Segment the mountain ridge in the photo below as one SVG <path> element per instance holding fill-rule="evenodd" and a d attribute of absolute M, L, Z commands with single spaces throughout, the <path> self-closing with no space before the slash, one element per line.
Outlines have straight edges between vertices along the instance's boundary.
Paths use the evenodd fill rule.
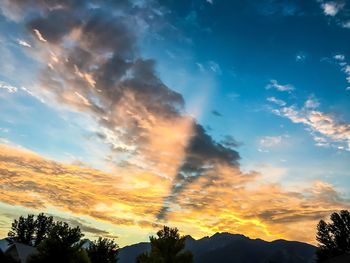
<path fill-rule="evenodd" d="M 282 239 L 267 241 L 258 238 L 253 239 L 241 234 L 234 234 L 226 232 L 218 232 L 210 236 L 206 236 L 196 240 L 190 235 L 186 236 L 186 245 L 185 249 L 189 250 L 194 254 L 194 263 L 211 263 L 215 262 L 230 263 L 290 263 L 309 263 L 314 262 L 316 247 L 310 244 L 298 241 L 290 241 Z M 138 255 L 142 253 L 150 250 L 150 242 L 141 242 L 135 244 L 126 246 L 120 249 L 119 256 L 119 263 L 134 263 Z"/>

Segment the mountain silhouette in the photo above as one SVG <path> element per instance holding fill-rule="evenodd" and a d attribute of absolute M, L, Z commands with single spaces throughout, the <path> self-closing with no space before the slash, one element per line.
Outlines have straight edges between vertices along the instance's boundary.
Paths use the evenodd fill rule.
<path fill-rule="evenodd" d="M 251 239 L 243 235 L 226 233 L 217 233 L 210 237 L 206 237 L 196 240 L 189 236 L 186 237 L 186 249 L 190 250 L 193 254 L 195 263 L 212 263 L 216 262 L 225 263 L 308 263 L 314 262 L 316 247 L 309 244 L 295 241 L 277 240 L 269 242 L 259 239 Z M 140 243 L 124 247 L 119 251 L 119 263 L 134 263 L 138 255 L 142 253 L 150 250 L 150 244 L 147 242 Z"/>

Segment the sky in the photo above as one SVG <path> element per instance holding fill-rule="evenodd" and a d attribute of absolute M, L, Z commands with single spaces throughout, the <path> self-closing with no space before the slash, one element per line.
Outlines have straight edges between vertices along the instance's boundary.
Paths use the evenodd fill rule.
<path fill-rule="evenodd" d="M 328 218 L 332 212 L 350 208 L 350 1 L 252 0 L 247 1 L 201 0 L 123 0 L 117 1 L 77 0 L 2 0 L 0 7 L 0 236 L 6 236 L 12 220 L 20 215 L 43 212 L 80 227 L 89 239 L 99 236 L 114 238 L 120 246 L 145 241 L 163 225 L 178 227 L 182 233 L 198 238 L 220 232 L 230 232 L 267 240 L 284 239 L 315 243 L 316 225 L 320 219 Z"/>

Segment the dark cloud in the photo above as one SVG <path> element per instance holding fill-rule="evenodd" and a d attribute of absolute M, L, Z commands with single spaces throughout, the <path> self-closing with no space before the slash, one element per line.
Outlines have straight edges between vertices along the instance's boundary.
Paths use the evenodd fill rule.
<path fill-rule="evenodd" d="M 84 220 L 78 219 L 80 220 L 69 218 L 65 218 L 53 215 L 50 215 L 54 217 L 54 220 L 59 221 L 67 222 L 69 224 L 74 227 L 78 226 L 82 231 L 84 234 L 87 233 L 94 234 L 92 235 L 104 237 L 111 235 L 110 234 L 108 231 L 103 230 L 90 226 Z"/>
<path fill-rule="evenodd" d="M 230 135 L 227 135 L 223 137 L 225 138 L 221 141 L 221 144 L 225 146 L 225 147 L 232 148 L 236 148 L 242 145 L 242 143 L 237 141 L 234 137 Z"/>
<path fill-rule="evenodd" d="M 71 10 L 61 9 L 57 9 L 59 10 L 54 10 L 50 12 L 44 17 L 39 17 L 34 19 L 28 24 L 28 28 L 32 31 L 35 30 L 39 30 L 46 40 L 53 42 L 59 42 L 62 38 L 64 36 L 70 33 L 73 29 L 81 24 L 81 20 L 73 15 Z"/>
<path fill-rule="evenodd" d="M 333 212 L 335 211 L 331 209 L 324 211 L 300 211 L 292 209 L 279 209 L 277 210 L 267 210 L 257 215 L 260 218 L 265 221 L 273 222 L 283 224 L 289 224 L 297 222 L 300 222 L 300 220 L 306 220 L 304 221 L 310 220 L 317 221 L 321 218 L 325 218 L 326 217 Z"/>
<path fill-rule="evenodd" d="M 125 57 L 126 54 L 130 53 L 131 59 L 134 54 L 134 50 L 136 42 L 133 34 L 127 26 L 124 21 L 123 17 L 112 17 L 107 13 L 103 11 L 98 10 L 94 12 L 90 11 L 90 12 L 86 22 L 81 29 L 82 31 L 81 37 L 79 41 L 83 42 L 84 47 L 88 50 L 96 52 L 103 54 L 102 52 L 113 52 L 114 56 L 118 55 L 119 56 Z"/>
<path fill-rule="evenodd" d="M 215 110 L 214 109 L 211 113 L 216 116 L 221 117 L 222 117 L 222 114 L 219 112 Z"/>
<path fill-rule="evenodd" d="M 159 163 L 157 158 L 169 154 L 161 152 L 154 154 L 150 141 L 154 140 L 154 134 L 161 125 L 168 127 L 175 125 L 181 120 L 190 120 L 192 129 L 188 144 L 183 146 L 185 150 L 184 160 L 180 164 L 169 196 L 164 202 L 175 201 L 178 194 L 195 180 L 203 176 L 209 176 L 219 164 L 231 167 L 238 167 L 239 153 L 231 148 L 216 142 L 205 130 L 202 126 L 183 113 L 184 101 L 182 95 L 170 89 L 160 80 L 155 69 L 155 60 L 141 58 L 137 49 L 137 32 L 136 27 L 139 19 L 146 19 L 142 22 L 147 23 L 151 8 L 124 1 L 113 7 L 112 2 L 90 2 L 90 5 L 83 1 L 21 1 L 17 0 L 10 4 L 24 9 L 28 7 L 31 2 L 37 10 L 28 19 L 27 26 L 32 34 L 36 28 L 47 42 L 43 45 L 51 45 L 55 47 L 55 57 L 42 62 L 49 65 L 41 74 L 42 87 L 52 94 L 59 103 L 79 111 L 88 112 L 94 116 L 99 124 L 108 130 L 97 133 L 99 137 L 110 143 L 113 149 L 121 148 L 113 144 L 116 138 L 123 143 L 134 148 L 133 153 L 144 157 L 146 163 Z M 221 116 L 217 111 L 212 111 L 214 115 Z M 167 133 L 162 140 L 167 141 Z M 96 7 L 91 9 L 91 3 Z M 167 211 L 165 206 L 162 211 Z M 141 15 L 135 18 L 135 14 Z"/>
<path fill-rule="evenodd" d="M 238 152 L 234 150 L 225 147 L 219 143 L 215 142 L 211 136 L 207 134 L 204 128 L 200 124 L 196 124 L 194 128 L 194 135 L 190 141 L 187 150 L 188 156 L 195 159 L 199 162 L 214 162 L 218 161 L 223 162 L 230 165 L 238 165 L 238 159 L 240 158 Z"/>
<path fill-rule="evenodd" d="M 190 184 L 202 176 L 207 176 L 214 180 L 217 176 L 211 172 L 215 169 L 217 165 L 226 165 L 230 167 L 239 167 L 238 161 L 240 158 L 239 153 L 233 149 L 223 145 L 214 141 L 212 137 L 206 133 L 205 129 L 199 124 L 195 124 L 193 137 L 190 139 L 189 144 L 186 150 L 186 157 L 175 178 L 171 192 L 164 202 L 164 206 L 160 211 L 158 215 L 158 219 L 165 219 L 166 215 L 169 210 L 168 204 L 176 200 L 176 196 Z M 207 185 L 204 186 L 206 187 L 210 185 L 210 179 Z"/>

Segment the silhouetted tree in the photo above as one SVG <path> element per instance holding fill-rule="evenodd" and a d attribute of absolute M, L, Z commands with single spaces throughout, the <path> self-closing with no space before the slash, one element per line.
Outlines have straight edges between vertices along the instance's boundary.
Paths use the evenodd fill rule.
<path fill-rule="evenodd" d="M 25 244 L 30 245 L 33 239 L 35 231 L 35 220 L 34 215 L 29 215 L 26 217 L 20 216 L 18 220 L 16 218 L 13 223 L 10 231 L 8 234 L 9 237 L 11 237 L 18 242 Z"/>
<path fill-rule="evenodd" d="M 179 233 L 177 228 L 171 228 L 164 226 L 161 230 L 157 232 L 157 237 L 150 237 L 151 247 L 151 251 L 148 253 L 144 253 L 138 256 L 137 263 L 189 263 L 193 262 L 193 254 L 189 251 L 182 251 L 185 247 L 185 236 L 180 237 Z"/>
<path fill-rule="evenodd" d="M 52 216 L 47 216 L 41 213 L 36 218 L 31 214 L 26 217 L 21 216 L 13 221 L 11 229 L 8 234 L 8 236 L 13 238 L 16 241 L 24 244 L 38 246 L 47 236 L 50 231 L 53 224 L 53 220 Z"/>
<path fill-rule="evenodd" d="M 92 242 L 88 249 L 87 250 L 91 263 L 113 263 L 117 262 L 118 248 L 119 248 L 117 244 L 113 240 L 99 237 L 96 241 Z"/>
<path fill-rule="evenodd" d="M 47 216 L 42 213 L 38 215 L 36 220 L 35 225 L 36 230 L 35 231 L 35 235 L 34 246 L 38 246 L 48 235 L 52 228 L 53 224 L 53 217 L 51 216 Z"/>
<path fill-rule="evenodd" d="M 82 247 L 83 243 L 80 241 L 83 236 L 79 227 L 72 228 L 65 222 L 55 222 L 52 226 L 47 238 L 42 241 L 38 247 L 38 254 L 32 257 L 29 262 L 32 263 L 63 263 L 61 262 L 70 263 L 90 263 L 90 261 L 86 251 Z"/>
<path fill-rule="evenodd" d="M 330 217 L 331 222 L 327 223 L 323 220 L 320 221 L 317 227 L 317 234 L 316 238 L 318 242 L 317 258 L 317 262 L 322 262 L 330 258 L 347 253 L 350 253 L 350 212 L 346 210 L 343 210 L 338 213 L 332 213 Z"/>

